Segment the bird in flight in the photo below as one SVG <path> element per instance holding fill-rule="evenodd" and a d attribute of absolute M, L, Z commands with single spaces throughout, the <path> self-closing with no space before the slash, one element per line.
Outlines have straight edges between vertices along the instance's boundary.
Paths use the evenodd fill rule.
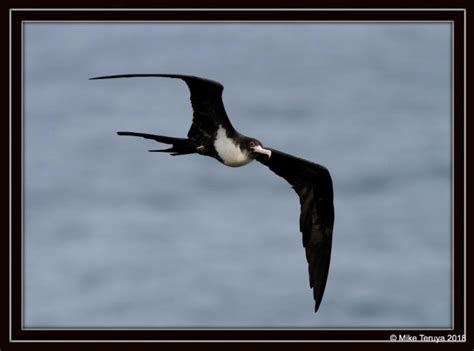
<path fill-rule="evenodd" d="M 271 148 L 264 148 L 261 142 L 254 138 L 245 136 L 237 131 L 232 125 L 226 113 L 222 99 L 223 87 L 219 82 L 194 76 L 175 74 L 125 74 L 89 78 L 93 80 L 121 78 L 148 77 L 160 77 L 181 79 L 186 83 L 190 91 L 190 96 L 193 112 L 193 120 L 186 138 L 178 138 L 152 134 L 123 131 L 119 131 L 117 135 L 141 137 L 170 145 L 168 149 L 148 150 L 152 152 L 164 152 L 175 156 L 179 155 L 196 154 L 212 157 L 227 166 L 234 167 L 244 166 L 254 160 L 260 162 L 289 183 L 299 196 L 300 204 L 300 210 L 299 227 L 302 234 L 302 242 L 305 249 L 309 273 L 309 284 L 313 291 L 313 296 L 315 303 L 315 312 L 317 312 L 323 297 L 329 270 L 334 219 L 333 190 L 332 181 L 329 171 L 323 166 L 282 152 Z"/>

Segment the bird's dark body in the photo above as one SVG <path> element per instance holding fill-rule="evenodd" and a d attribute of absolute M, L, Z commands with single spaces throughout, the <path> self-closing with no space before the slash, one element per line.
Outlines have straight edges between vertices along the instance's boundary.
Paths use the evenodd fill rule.
<path fill-rule="evenodd" d="M 286 180 L 296 192 L 300 200 L 300 215 L 299 226 L 308 264 L 310 286 L 313 290 L 313 295 L 315 302 L 315 312 L 319 308 L 324 292 L 329 270 L 334 220 L 333 190 L 332 181 L 329 171 L 323 166 L 282 152 L 274 149 L 264 149 L 259 141 L 241 134 L 234 129 L 226 113 L 222 100 L 223 86 L 218 82 L 198 77 L 173 74 L 129 74 L 91 78 L 98 79 L 143 77 L 162 77 L 182 79 L 187 84 L 191 94 L 191 102 L 193 109 L 193 121 L 186 138 L 177 138 L 145 133 L 127 132 L 118 132 L 119 135 L 138 136 L 171 145 L 169 149 L 157 150 L 149 150 L 156 152 L 167 152 L 174 156 L 178 155 L 199 154 L 212 157 L 229 166 L 238 167 L 246 164 L 255 159 Z"/>

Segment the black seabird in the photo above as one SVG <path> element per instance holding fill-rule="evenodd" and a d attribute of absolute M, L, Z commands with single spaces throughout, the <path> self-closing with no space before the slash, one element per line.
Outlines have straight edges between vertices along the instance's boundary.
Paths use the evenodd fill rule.
<path fill-rule="evenodd" d="M 270 168 L 273 172 L 287 180 L 299 196 L 301 208 L 299 224 L 309 268 L 309 283 L 313 291 L 316 312 L 320 306 L 327 280 L 330 260 L 334 219 L 333 190 L 331 177 L 329 172 L 324 166 L 269 148 L 264 148 L 257 139 L 245 136 L 234 129 L 225 111 L 222 99 L 223 85 L 215 81 L 193 76 L 174 74 L 126 74 L 120 75 L 105 76 L 90 78 L 94 80 L 101 79 L 142 77 L 156 77 L 177 78 L 183 80 L 187 85 L 190 91 L 193 111 L 193 121 L 186 138 L 177 138 L 151 134 L 131 132 L 118 132 L 118 135 L 136 136 L 154 140 L 158 142 L 171 145 L 169 149 L 155 150 L 148 150 L 152 152 L 166 152 L 174 156 L 178 155 L 197 154 L 209 156 L 230 167 L 239 167 L 247 164 L 255 159 Z"/>

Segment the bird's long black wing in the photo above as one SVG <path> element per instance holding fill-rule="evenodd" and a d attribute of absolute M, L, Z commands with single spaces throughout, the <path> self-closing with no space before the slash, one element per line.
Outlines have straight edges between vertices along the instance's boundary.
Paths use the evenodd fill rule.
<path fill-rule="evenodd" d="M 117 75 L 94 77 L 93 80 L 100 79 L 126 78 L 143 77 L 156 77 L 175 78 L 183 80 L 187 85 L 191 94 L 190 98 L 193 110 L 193 122 L 187 136 L 199 145 L 208 145 L 213 143 L 215 136 L 220 125 L 230 134 L 234 133 L 235 131 L 230 122 L 225 110 L 222 99 L 223 85 L 216 81 L 188 75 L 170 74 L 125 74 L 123 75 Z"/>
<path fill-rule="evenodd" d="M 264 155 L 258 156 L 257 160 L 267 166 L 274 172 L 288 181 L 299 196 L 301 208 L 300 219 L 300 230 L 303 236 L 303 242 L 309 267 L 309 282 L 313 292 L 315 303 L 315 313 L 318 309 L 324 293 L 329 270 L 334 218 L 333 192 L 332 181 L 329 171 L 323 166 L 284 153 L 270 148 L 272 154 L 270 158 Z"/>

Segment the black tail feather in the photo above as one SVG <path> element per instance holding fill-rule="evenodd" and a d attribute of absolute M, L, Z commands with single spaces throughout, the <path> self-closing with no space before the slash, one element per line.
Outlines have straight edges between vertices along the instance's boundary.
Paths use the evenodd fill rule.
<path fill-rule="evenodd" d="M 178 149 L 173 147 L 173 148 L 164 149 L 154 150 L 147 150 L 150 152 L 166 152 L 170 153 L 171 156 L 183 155 L 192 154 L 196 153 L 195 147 L 187 151 L 183 149 Z"/>
<path fill-rule="evenodd" d="M 173 152 L 173 150 L 172 150 L 173 148 L 167 148 L 169 149 L 165 149 L 151 150 L 147 150 L 150 152 Z"/>
<path fill-rule="evenodd" d="M 197 153 L 196 147 L 197 147 L 193 141 L 189 139 L 180 138 L 176 138 L 158 135 L 142 133 L 130 132 L 125 132 L 121 131 L 116 134 L 123 136 L 135 136 L 153 140 L 163 143 L 172 145 L 172 147 L 167 149 L 155 150 L 148 150 L 151 152 L 168 152 L 173 156 L 190 154 Z"/>

